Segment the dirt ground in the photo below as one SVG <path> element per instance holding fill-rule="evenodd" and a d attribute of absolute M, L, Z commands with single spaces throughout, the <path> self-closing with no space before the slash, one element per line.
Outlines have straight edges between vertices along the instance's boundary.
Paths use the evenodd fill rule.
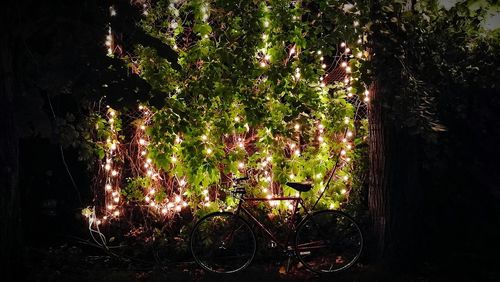
<path fill-rule="evenodd" d="M 485 262 L 478 261 L 479 258 L 462 254 L 455 254 L 456 258 L 441 264 L 422 263 L 420 267 L 407 271 L 399 271 L 386 267 L 360 263 L 346 272 L 329 275 L 316 275 L 300 267 L 300 263 L 293 263 L 291 269 L 287 274 L 284 270 L 285 260 L 279 260 L 261 259 L 254 262 L 246 269 L 236 274 L 222 275 L 215 275 L 204 271 L 189 259 L 183 261 L 159 263 L 118 259 L 112 256 L 104 254 L 89 254 L 74 246 L 65 245 L 57 248 L 37 249 L 30 249 L 27 253 L 26 259 L 27 265 L 24 278 L 19 281 L 62 281 L 66 282 L 79 281 L 90 281 L 94 282 L 108 281 L 222 281 L 240 282 L 245 281 L 310 281 L 365 282 L 406 281 L 411 282 L 458 281 L 477 282 L 500 281 L 498 268 Z"/>

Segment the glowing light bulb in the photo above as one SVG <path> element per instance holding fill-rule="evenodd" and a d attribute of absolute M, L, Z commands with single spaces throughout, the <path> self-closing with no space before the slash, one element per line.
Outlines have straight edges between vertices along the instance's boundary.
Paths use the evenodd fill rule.
<path fill-rule="evenodd" d="M 201 138 L 204 142 L 205 141 L 208 139 L 207 135 L 202 135 Z"/>
<path fill-rule="evenodd" d="M 148 176 L 152 176 L 153 175 L 153 171 L 152 170 L 148 170 L 147 173 Z"/>
<path fill-rule="evenodd" d="M 267 158 L 266 156 L 266 161 L 271 162 L 272 160 L 272 156 L 268 156 Z"/>
<path fill-rule="evenodd" d="M 146 162 L 143 166 L 145 167 L 143 168 L 149 168 L 149 164 L 147 163 Z"/>
<path fill-rule="evenodd" d="M 239 170 L 240 169 L 243 169 L 244 167 L 244 163 L 240 162 L 238 165 Z"/>
<path fill-rule="evenodd" d="M 146 151 L 142 151 L 141 154 L 143 156 L 144 156 L 148 153 Z"/>
<path fill-rule="evenodd" d="M 334 203 L 331 203 L 329 208 L 332 209 L 336 208 L 335 207 Z"/>
<path fill-rule="evenodd" d="M 350 118 L 349 117 L 345 117 L 344 119 L 344 123 L 347 124 L 349 124 L 350 120 Z"/>
<path fill-rule="evenodd" d="M 176 211 L 179 212 L 182 210 L 182 206 L 181 205 L 177 205 L 176 207 Z"/>
<path fill-rule="evenodd" d="M 146 195 L 144 199 L 146 202 L 150 202 L 151 198 L 147 195 L 147 197 Z"/>
<path fill-rule="evenodd" d="M 167 214 L 168 213 L 168 209 L 166 208 L 162 208 L 161 212 L 163 213 L 161 214 Z"/>
<path fill-rule="evenodd" d="M 109 184 L 106 184 L 105 186 L 105 190 L 110 191 L 112 188 L 113 187 Z"/>
<path fill-rule="evenodd" d="M 267 21 L 264 21 L 264 27 L 267 27 L 265 28 L 269 27 L 269 21 L 265 20 Z"/>
<path fill-rule="evenodd" d="M 350 66 L 347 66 L 346 69 L 346 73 L 350 73 L 352 70 Z"/>
<path fill-rule="evenodd" d="M 108 211 L 109 210 L 113 210 L 114 208 L 114 206 L 110 204 L 108 205 L 107 206 Z"/>
<path fill-rule="evenodd" d="M 345 150 L 341 150 L 341 155 L 346 155 L 346 151 Z"/>
<path fill-rule="evenodd" d="M 353 149 L 352 148 L 352 145 L 350 144 L 349 144 L 345 147 L 349 150 Z"/>
<path fill-rule="evenodd" d="M 354 27 L 360 26 L 359 25 L 359 21 L 354 21 L 353 23 Z"/>
<path fill-rule="evenodd" d="M 202 191 L 203 195 L 207 195 L 208 194 L 208 190 L 206 189 L 205 189 Z"/>
<path fill-rule="evenodd" d="M 289 176 L 290 179 L 294 179 L 295 177 L 295 176 L 292 172 Z"/>
<path fill-rule="evenodd" d="M 320 61 L 323 61 L 324 59 L 324 57 L 322 55 L 320 58 Z"/>
<path fill-rule="evenodd" d="M 115 203 L 118 203 L 119 201 L 119 197 L 115 197 L 114 200 Z"/>
<path fill-rule="evenodd" d="M 363 54 L 362 52 L 359 52 L 355 55 L 359 58 L 362 58 Z"/>
<path fill-rule="evenodd" d="M 327 67 L 326 64 L 322 64 L 321 67 L 321 68 L 325 69 Z"/>
<path fill-rule="evenodd" d="M 353 96 L 353 94 L 352 93 L 348 93 L 347 97 L 348 96 L 350 98 L 354 97 Z"/>
<path fill-rule="evenodd" d="M 320 85 L 320 87 L 325 87 L 326 86 L 324 82 L 321 82 Z"/>
<path fill-rule="evenodd" d="M 316 178 L 319 179 L 323 178 L 322 177 L 322 175 L 323 174 L 320 173 L 316 174 Z"/>
<path fill-rule="evenodd" d="M 116 211 L 114 211 L 113 215 L 116 217 L 120 215 L 120 213 L 117 209 Z"/>
<path fill-rule="evenodd" d="M 349 78 L 345 78 L 344 81 L 345 84 L 349 83 Z"/>
<path fill-rule="evenodd" d="M 346 162 L 350 162 L 351 161 L 351 157 L 350 159 L 349 157 L 345 159 Z"/>
<path fill-rule="evenodd" d="M 350 48 L 346 48 L 345 51 L 345 53 L 349 53 L 351 51 Z"/>
<path fill-rule="evenodd" d="M 112 176 L 117 176 L 118 174 L 119 173 L 115 170 L 114 169 L 111 173 Z"/>
<path fill-rule="evenodd" d="M 189 204 L 187 202 L 183 202 L 182 205 L 184 207 L 185 207 Z"/>
<path fill-rule="evenodd" d="M 363 100 L 365 101 L 363 102 L 369 102 L 370 101 L 369 97 L 365 97 Z"/>
<path fill-rule="evenodd" d="M 240 117 L 238 116 L 237 115 L 234 119 L 235 122 L 240 122 Z"/>
<path fill-rule="evenodd" d="M 105 170 L 110 170 L 111 169 L 111 165 L 109 164 L 107 164 L 104 166 Z"/>
<path fill-rule="evenodd" d="M 346 135 L 348 136 L 346 137 L 352 137 L 353 135 L 354 134 L 350 131 L 347 131 Z"/>
<path fill-rule="evenodd" d="M 299 151 L 298 149 L 294 151 L 294 153 L 296 156 L 300 156 L 300 149 Z"/>
<path fill-rule="evenodd" d="M 260 67 L 264 68 L 265 67 L 267 66 L 266 62 L 262 61 L 260 63 Z"/>
<path fill-rule="evenodd" d="M 145 145 L 146 143 L 146 141 L 145 140 L 141 138 L 139 141 L 140 146 L 141 145 Z"/>
<path fill-rule="evenodd" d="M 265 40 L 268 38 L 268 35 L 264 33 L 263 35 L 262 33 L 262 39 Z"/>
<path fill-rule="evenodd" d="M 212 149 L 210 148 L 209 148 L 206 150 L 207 154 L 211 154 L 212 153 Z"/>
<path fill-rule="evenodd" d="M 118 193 L 119 192 L 113 191 L 112 194 L 113 197 L 115 197 Z"/>
<path fill-rule="evenodd" d="M 322 77 L 320 77 L 320 81 L 323 81 L 325 79 Z"/>
<path fill-rule="evenodd" d="M 205 199 L 205 201 L 209 201 L 211 199 L 207 196 L 203 199 Z"/>
<path fill-rule="evenodd" d="M 346 194 L 347 190 L 346 192 L 346 189 L 342 189 L 341 192 L 341 194 Z"/>
<path fill-rule="evenodd" d="M 367 97 L 369 94 L 369 90 L 365 90 L 364 93 Z"/>
<path fill-rule="evenodd" d="M 297 130 L 301 129 L 300 128 L 300 123 L 299 125 L 298 123 L 294 125 L 294 129 Z"/>
<path fill-rule="evenodd" d="M 346 43 L 345 42 L 341 42 L 340 44 L 340 48 L 341 46 L 342 48 L 346 46 Z"/>
<path fill-rule="evenodd" d="M 178 47 L 175 43 L 173 46 L 173 50 L 177 50 L 178 48 Z"/>
<path fill-rule="evenodd" d="M 291 149 L 293 149 L 297 146 L 296 145 L 295 143 L 291 143 L 290 146 Z"/>
<path fill-rule="evenodd" d="M 145 130 L 147 128 L 143 125 L 141 125 L 140 128 L 141 130 Z"/>
<path fill-rule="evenodd" d="M 343 68 L 347 67 L 347 61 L 346 63 L 345 61 L 341 63 L 341 67 L 345 67 Z"/>
<path fill-rule="evenodd" d="M 319 135 L 318 140 L 321 144 L 324 140 L 325 139 L 321 136 L 320 137 Z"/>

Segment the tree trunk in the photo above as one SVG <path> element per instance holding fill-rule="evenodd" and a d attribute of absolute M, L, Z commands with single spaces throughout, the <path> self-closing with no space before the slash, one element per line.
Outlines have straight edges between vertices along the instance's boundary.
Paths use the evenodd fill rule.
<path fill-rule="evenodd" d="M 0 99 L 2 107 L 0 111 L 0 127 L 3 131 L 0 135 L 0 225 L 0 279 L 3 281 L 19 281 L 20 277 L 21 259 L 23 251 L 21 241 L 20 206 L 20 192 L 18 188 L 18 159 L 19 139 L 15 123 L 14 100 L 14 91 L 15 85 L 12 48 L 9 44 L 12 44 L 8 31 L 2 30 L 0 37 L 0 55 L 1 65 L 0 73 L 1 77 L 0 92 Z"/>
<path fill-rule="evenodd" d="M 370 174 L 368 194 L 368 203 L 372 244 L 372 258 L 395 261 L 399 264 L 406 263 L 410 265 L 414 259 L 418 258 L 422 241 L 421 223 L 422 188 L 420 184 L 421 148 L 421 141 L 419 137 L 410 133 L 410 129 L 405 127 L 402 122 L 398 120 L 402 110 L 394 106 L 395 96 L 400 95 L 399 90 L 403 89 L 401 71 L 401 63 L 391 54 L 387 55 L 386 44 L 390 44 L 394 34 L 387 34 L 379 31 L 387 24 L 379 20 L 372 27 L 373 33 L 371 37 L 370 53 L 376 54 L 371 59 L 374 72 L 370 89 L 371 102 L 369 106 L 369 170 Z M 372 18 L 377 19 L 380 8 L 375 1 Z M 387 88 L 383 81 L 391 81 L 392 89 Z M 409 2 L 405 9 L 411 9 L 413 3 Z"/>
<path fill-rule="evenodd" d="M 371 101 L 369 108 L 369 179 L 368 206 L 370 213 L 371 232 L 372 236 L 374 257 L 378 258 L 383 257 L 386 245 L 391 235 L 389 227 L 391 218 L 390 209 L 390 201 L 388 184 L 390 176 L 390 155 L 385 155 L 390 153 L 390 149 L 386 151 L 386 147 L 389 140 L 385 138 L 386 132 L 383 120 L 383 113 L 376 80 L 374 81 L 370 89 Z"/>

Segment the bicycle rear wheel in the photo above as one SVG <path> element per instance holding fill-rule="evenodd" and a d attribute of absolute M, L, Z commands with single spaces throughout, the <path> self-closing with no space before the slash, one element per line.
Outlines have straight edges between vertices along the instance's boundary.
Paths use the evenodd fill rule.
<path fill-rule="evenodd" d="M 217 212 L 208 215 L 198 221 L 194 227 L 191 234 L 190 245 L 191 251 L 195 260 L 200 266 L 209 271 L 217 273 L 231 273 L 239 271 L 245 268 L 251 263 L 256 251 L 256 242 L 254 233 L 246 221 L 240 217 L 234 214 L 226 212 Z"/>
<path fill-rule="evenodd" d="M 307 218 L 298 225 L 296 236 L 296 255 L 306 268 L 317 273 L 330 273 L 345 270 L 354 264 L 360 256 L 363 246 L 363 237 L 360 229 L 356 222 L 349 216 L 343 212 L 337 211 L 326 210 L 317 212 Z"/>

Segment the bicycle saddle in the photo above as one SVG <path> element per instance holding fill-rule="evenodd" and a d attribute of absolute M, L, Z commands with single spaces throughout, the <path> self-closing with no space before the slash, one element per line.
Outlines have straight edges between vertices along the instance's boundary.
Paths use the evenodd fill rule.
<path fill-rule="evenodd" d="M 306 192 L 311 190 L 312 186 L 312 184 L 308 183 L 301 183 L 291 182 L 287 182 L 286 185 L 300 192 Z"/>

